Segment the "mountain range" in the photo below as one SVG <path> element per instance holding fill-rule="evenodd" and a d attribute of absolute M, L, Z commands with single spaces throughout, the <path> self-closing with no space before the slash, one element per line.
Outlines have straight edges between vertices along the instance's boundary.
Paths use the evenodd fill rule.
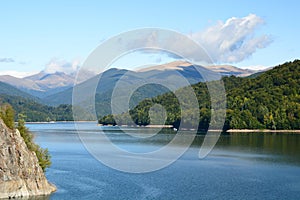
<path fill-rule="evenodd" d="M 6 75 L 0 76 L 0 81 L 11 85 L 27 93 L 37 97 L 42 98 L 49 95 L 54 94 L 68 88 L 72 86 L 74 82 L 74 77 L 70 75 L 68 75 L 62 72 L 57 72 L 53 74 L 48 74 L 43 71 L 39 73 L 34 75 L 23 78 L 18 78 L 8 75 Z"/>
<path fill-rule="evenodd" d="M 98 75 L 91 72 L 84 73 L 79 86 L 83 88 L 88 87 L 100 78 L 96 91 L 96 107 L 98 116 L 103 116 L 111 113 L 110 105 L 112 93 L 120 80 L 123 81 L 122 85 L 133 86 L 144 82 L 144 80 L 151 80 L 153 84 L 147 84 L 137 89 L 130 100 L 130 108 L 132 108 L 145 98 L 150 98 L 164 93 L 170 90 L 155 83 L 160 83 L 162 80 L 170 85 L 175 89 L 200 82 L 205 81 L 201 74 L 202 73 L 210 74 L 210 70 L 220 73 L 223 76 L 246 76 L 260 72 L 254 70 L 242 69 L 227 65 L 211 66 L 204 67 L 197 65 L 193 65 L 187 62 L 181 61 L 176 61 L 169 63 L 150 67 L 134 71 L 123 69 L 111 68 Z M 3 100 L 8 101 L 15 96 L 21 97 L 23 102 L 31 106 L 40 103 L 41 112 L 45 110 L 54 110 L 53 106 L 57 106 L 63 104 L 71 105 L 72 101 L 73 86 L 75 80 L 76 74 L 68 74 L 61 72 L 51 73 L 46 73 L 43 71 L 34 75 L 22 78 L 18 78 L 8 75 L 0 76 L 0 93 Z M 178 75 L 183 76 L 188 82 L 181 84 L 174 84 L 177 80 Z M 65 119 L 70 119 L 70 114 L 67 114 L 56 118 Z M 13 102 L 21 111 L 22 109 L 14 98 Z M 125 98 L 126 93 L 124 96 L 120 95 L 119 98 Z M 93 77 L 88 79 L 86 77 Z M 29 100 L 34 102 L 29 102 Z"/>
<path fill-rule="evenodd" d="M 73 87 L 76 74 L 67 74 L 63 72 L 47 73 L 41 71 L 40 73 L 22 78 L 18 78 L 8 75 L 4 75 L 0 76 L 0 82 L 6 83 L 18 89 L 35 97 L 40 98 L 42 103 L 53 105 L 57 105 L 65 103 L 71 103 L 71 99 L 72 87 Z M 82 79 L 88 81 L 85 77 L 102 76 L 101 80 L 104 87 L 98 88 L 97 93 L 103 93 L 110 89 L 119 78 L 124 75 L 130 75 L 129 79 L 134 83 L 134 80 L 138 77 L 149 77 L 151 73 L 160 79 L 163 78 L 165 79 L 172 76 L 175 73 L 179 72 L 189 78 L 191 84 L 199 82 L 199 76 L 192 70 L 192 66 L 190 63 L 182 61 L 177 61 L 169 63 L 163 65 L 159 65 L 135 71 L 113 68 L 106 71 L 99 75 L 93 74 L 90 72 Z M 208 66 L 204 68 L 220 73 L 221 75 L 228 76 L 232 75 L 241 77 L 250 75 L 258 72 L 257 70 L 241 69 L 233 66 L 225 65 L 218 65 L 214 66 Z M 201 67 L 200 65 L 195 67 Z"/>
<path fill-rule="evenodd" d="M 256 74 L 255 76 L 241 77 L 232 76 L 222 77 L 223 82 L 226 90 L 226 117 L 223 130 L 234 129 L 259 129 L 286 130 L 300 130 L 300 60 L 294 61 L 285 63 L 265 72 Z M 152 119 L 161 118 L 161 111 L 159 110 L 155 113 L 153 109 L 156 105 L 162 105 L 165 110 L 165 124 L 173 126 L 179 130 L 179 126 L 185 129 L 190 127 L 198 129 L 205 132 L 208 130 L 211 120 L 214 119 L 212 124 L 216 124 L 218 118 L 218 109 L 212 109 L 212 102 L 217 101 L 219 106 L 223 104 L 211 96 L 206 83 L 200 82 L 192 86 L 197 98 L 199 106 L 199 117 L 197 120 L 195 113 L 196 107 L 181 109 L 185 104 L 179 104 L 178 96 L 175 94 L 184 94 L 188 89 L 183 87 L 173 93 L 165 93 L 152 98 L 145 99 L 132 109 L 126 112 L 115 115 L 109 115 L 105 116 L 99 120 L 99 124 L 110 124 L 115 125 L 117 120 L 119 125 L 131 125 L 135 124 L 145 126 L 150 124 Z M 190 98 L 184 99 L 190 105 Z M 213 113 L 217 117 L 213 117 Z M 187 116 L 189 120 L 186 120 Z"/>

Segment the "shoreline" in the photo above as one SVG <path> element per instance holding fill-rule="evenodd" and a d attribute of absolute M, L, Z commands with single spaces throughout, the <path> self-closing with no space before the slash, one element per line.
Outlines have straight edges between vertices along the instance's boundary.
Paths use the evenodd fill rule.
<path fill-rule="evenodd" d="M 219 132 L 219 131 L 227 133 L 291 133 L 300 134 L 300 130 L 286 130 L 288 129 L 283 130 L 279 130 L 263 129 L 230 129 L 225 131 L 219 130 L 208 130 L 208 132 Z M 51 122 L 26 122 L 26 124 L 46 124 L 63 123 L 75 123 L 75 121 L 49 121 Z M 148 125 L 146 126 L 133 126 L 135 127 L 154 128 L 173 128 L 173 126 L 171 125 Z M 89 123 L 94 122 L 96 121 L 76 121 L 78 123 Z M 106 125 L 98 124 L 98 126 L 112 126 L 110 125 Z M 126 127 L 130 127 L 132 126 L 125 125 L 121 125 Z"/>
<path fill-rule="evenodd" d="M 43 122 L 24 122 L 27 124 L 48 124 L 63 123 L 76 123 L 74 122 L 79 123 L 83 123 L 94 122 L 98 122 L 96 121 L 55 121 L 45 122 L 41 121 Z M 15 123 L 17 123 L 16 121 Z"/>
<path fill-rule="evenodd" d="M 262 129 L 230 129 L 225 132 L 230 133 L 295 133 L 300 134 L 300 130 L 278 130 Z"/>

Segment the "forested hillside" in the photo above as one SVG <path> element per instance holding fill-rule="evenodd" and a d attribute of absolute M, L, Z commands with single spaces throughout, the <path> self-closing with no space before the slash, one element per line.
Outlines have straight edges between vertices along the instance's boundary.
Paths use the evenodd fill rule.
<path fill-rule="evenodd" d="M 57 107 L 54 107 L 41 104 L 33 100 L 28 98 L 24 98 L 19 96 L 15 96 L 0 94 L 0 104 L 4 104 L 7 103 L 11 105 L 16 112 L 17 113 L 25 115 L 25 120 L 30 122 L 51 121 L 66 121 L 73 120 L 72 112 L 72 108 L 71 105 L 61 105 Z M 16 114 L 15 116 L 15 120 L 16 122 L 18 117 Z"/>
<path fill-rule="evenodd" d="M 17 96 L 30 99 L 32 100 L 39 101 L 39 99 L 38 98 L 31 95 L 16 88 L 15 87 L 8 84 L 0 81 L 0 94 L 3 95 Z"/>
<path fill-rule="evenodd" d="M 278 66 L 266 72 L 247 78 L 241 78 L 232 76 L 223 78 L 226 90 L 227 100 L 227 114 L 224 129 L 296 129 L 300 129 L 300 59 L 293 62 L 289 62 Z M 139 104 L 134 109 L 130 110 L 130 114 L 136 124 L 141 125 L 145 125 L 149 124 L 149 117 L 148 112 L 151 106 L 156 103 L 163 105 L 167 112 L 167 118 L 166 123 L 178 127 L 181 119 L 180 115 L 187 115 L 190 113 L 181 113 L 178 102 L 174 94 L 169 93 L 150 99 L 146 99 Z M 200 115 L 199 130 L 205 130 L 208 128 L 211 113 L 210 104 L 210 97 L 205 83 L 199 83 L 192 86 L 199 101 Z M 115 124 L 113 116 L 108 115 L 98 121 L 102 124 Z M 128 121 L 129 114 L 125 114 L 117 116 L 125 125 Z"/>

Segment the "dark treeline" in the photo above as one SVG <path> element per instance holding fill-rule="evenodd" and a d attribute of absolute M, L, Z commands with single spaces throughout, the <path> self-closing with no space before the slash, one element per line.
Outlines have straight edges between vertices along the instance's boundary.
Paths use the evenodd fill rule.
<path fill-rule="evenodd" d="M 30 122 L 51 121 L 68 121 L 73 120 L 72 109 L 71 105 L 61 105 L 57 107 L 49 106 L 41 104 L 31 99 L 18 96 L 2 95 L 0 95 L 0 104 L 2 104 L 7 103 L 11 105 L 15 111 L 19 114 L 23 114 L 24 117 L 25 115 L 25 120 Z M 14 117 L 15 121 L 19 120 L 18 119 L 18 115 L 16 113 Z"/>
<path fill-rule="evenodd" d="M 222 78 L 225 85 L 227 99 L 226 119 L 224 127 L 225 130 L 230 129 L 300 129 L 300 59 L 293 62 L 288 62 L 264 73 L 259 74 L 244 78 L 231 76 Z M 187 110 L 186 113 L 181 113 L 179 103 L 177 99 L 173 93 L 167 93 L 150 99 L 146 99 L 140 103 L 133 109 L 126 113 L 114 116 L 108 115 L 100 119 L 98 123 L 105 124 L 115 124 L 115 117 L 120 124 L 130 124 L 132 119 L 135 124 L 140 125 L 147 125 L 150 123 L 149 110 L 154 104 L 162 104 L 167 113 L 166 124 L 178 127 L 181 121 L 181 115 L 192 116 L 192 111 Z M 210 97 L 205 83 L 200 83 L 192 85 L 199 102 L 200 115 L 199 126 L 199 130 L 207 130 L 210 122 L 211 111 L 210 106 Z M 177 91 L 178 92 L 184 92 L 184 88 Z"/>
<path fill-rule="evenodd" d="M 24 115 L 18 113 L 18 122 L 16 127 L 15 125 L 15 121 L 14 116 L 16 113 L 10 104 L 4 103 L 5 104 L 0 104 L 0 117 L 8 128 L 12 130 L 18 129 L 22 138 L 23 138 L 26 145 L 30 151 L 34 152 L 38 159 L 40 165 L 43 171 L 45 171 L 51 164 L 51 157 L 48 151 L 48 149 L 44 149 L 34 142 L 33 134 L 26 128 L 25 124 Z"/>

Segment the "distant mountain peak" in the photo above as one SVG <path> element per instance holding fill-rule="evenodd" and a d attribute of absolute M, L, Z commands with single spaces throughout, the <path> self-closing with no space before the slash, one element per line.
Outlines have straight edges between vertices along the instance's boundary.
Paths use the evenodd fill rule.
<path fill-rule="evenodd" d="M 195 68 L 203 67 L 212 71 L 217 72 L 224 76 L 247 76 L 259 72 L 255 70 L 242 69 L 229 65 L 218 65 L 206 66 L 194 65 L 191 63 L 183 60 L 179 60 L 168 63 L 149 67 L 132 71 L 126 69 L 116 68 L 112 68 L 108 69 L 101 74 L 105 77 L 108 86 L 113 80 L 118 79 L 126 74 L 128 80 L 134 79 L 138 77 L 141 78 L 140 75 L 147 76 L 158 77 L 165 80 L 169 76 L 176 71 L 183 74 L 187 77 L 191 79 L 197 75 L 195 72 Z M 0 76 L 0 81 L 7 83 L 21 90 L 37 97 L 42 98 L 64 91 L 72 87 L 76 80 L 76 84 L 85 82 L 92 78 L 96 76 L 96 72 L 80 70 L 80 77 L 75 73 L 69 74 L 62 72 L 46 73 L 45 71 L 41 71 L 40 73 L 22 78 L 16 78 L 12 76 Z"/>
<path fill-rule="evenodd" d="M 252 74 L 259 72 L 259 70 L 242 69 L 231 65 L 210 65 L 206 66 L 200 66 L 213 71 L 219 73 L 224 76 L 228 76 L 232 75 L 237 76 L 242 76 L 242 77 L 251 75 Z M 167 70 L 183 70 L 187 67 L 197 66 L 200 67 L 199 65 L 195 65 L 189 62 L 180 60 L 178 61 L 176 61 L 160 65 L 153 66 L 137 70 L 137 72 L 144 72 L 156 70 L 162 71 Z"/>
<path fill-rule="evenodd" d="M 161 70 L 159 71 L 170 70 L 184 70 L 181 68 L 191 66 L 192 64 L 188 62 L 184 61 L 180 61 L 182 60 L 178 61 L 174 61 L 169 63 L 153 66 L 149 67 L 136 70 L 138 72 L 143 72 L 155 70 Z"/>
<path fill-rule="evenodd" d="M 240 68 L 230 65 L 210 65 L 208 66 L 203 66 L 206 68 L 215 72 L 217 72 L 223 75 L 228 76 L 232 75 L 237 76 L 243 77 L 248 76 L 255 73 L 259 72 L 259 70 L 244 69 Z"/>

